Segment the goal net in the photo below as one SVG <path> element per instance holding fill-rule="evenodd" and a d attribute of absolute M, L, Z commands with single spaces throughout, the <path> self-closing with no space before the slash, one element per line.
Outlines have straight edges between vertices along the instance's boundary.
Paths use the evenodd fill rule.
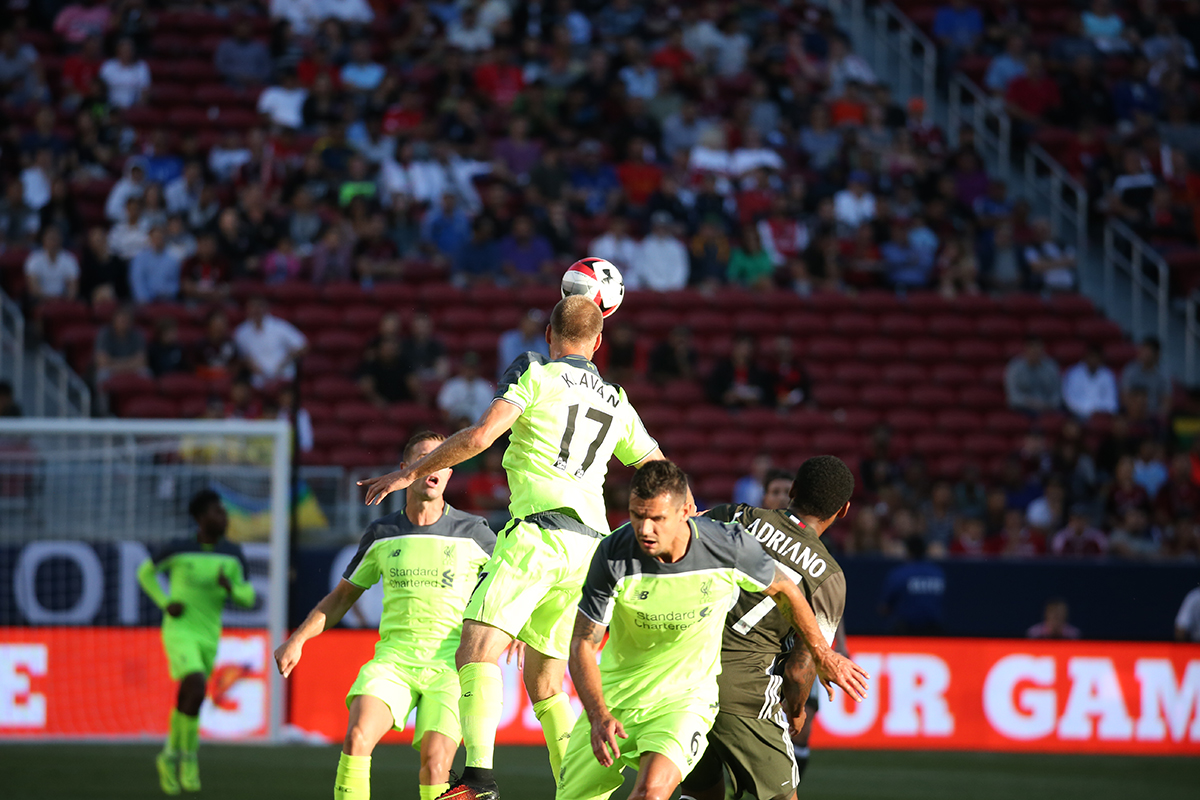
<path fill-rule="evenodd" d="M 230 518 L 228 538 L 242 546 L 257 599 L 252 609 L 225 607 L 223 632 L 201 717 L 201 736 L 228 739 L 275 739 L 280 735 L 284 703 L 270 653 L 284 635 L 287 609 L 289 429 L 284 421 L 183 421 L 0 419 L 0 739 L 138 739 L 164 736 L 176 686 L 169 678 L 159 630 L 161 613 L 140 588 L 136 574 L 140 564 L 169 542 L 196 536 L 187 509 L 191 496 L 206 489 L 218 492 Z"/>

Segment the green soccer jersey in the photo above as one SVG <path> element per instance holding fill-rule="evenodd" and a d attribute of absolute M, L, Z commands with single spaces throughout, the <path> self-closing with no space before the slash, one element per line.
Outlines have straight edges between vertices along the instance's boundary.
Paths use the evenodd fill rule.
<path fill-rule="evenodd" d="M 164 634 L 189 637 L 213 643 L 219 640 L 222 627 L 221 612 L 229 598 L 239 606 L 248 607 L 255 603 L 255 591 L 246 578 L 245 560 L 240 546 L 223 539 L 214 544 L 202 544 L 195 539 L 172 542 L 157 552 L 139 567 L 138 578 L 143 589 L 162 610 L 173 602 L 181 602 L 184 611 L 178 618 L 165 613 L 162 623 Z M 164 593 L 156 578 L 159 572 L 168 573 L 169 591 Z M 225 575 L 233 589 L 228 593 L 218 582 L 221 572 Z"/>
<path fill-rule="evenodd" d="M 430 526 L 416 526 L 402 510 L 370 523 L 355 555 L 343 574 L 344 579 L 365 590 L 382 579 L 384 596 L 376 658 L 387 658 L 401 664 L 421 666 L 446 665 L 453 667 L 462 627 L 463 611 L 478 580 L 480 570 L 491 555 L 496 538 L 484 519 L 447 506 L 442 516 Z"/>
<path fill-rule="evenodd" d="M 738 597 L 739 587 L 761 592 L 774 581 L 774 561 L 740 525 L 696 517 L 689 521 L 693 534 L 688 551 L 678 562 L 664 563 L 645 554 L 637 542 L 631 525 L 627 523 L 599 544 L 583 589 L 579 611 L 597 623 L 609 625 L 610 637 L 601 657 L 600 668 L 605 699 L 612 708 L 651 709 L 683 700 L 716 708 L 718 697 L 717 675 L 720 671 L 720 651 L 726 613 Z"/>
<path fill-rule="evenodd" d="M 609 460 L 614 454 L 626 465 L 636 464 L 654 452 L 657 447 L 621 387 L 604 381 L 590 360 L 572 355 L 550 362 L 532 351 L 517 358 L 504 374 L 496 396 L 521 408 L 521 414 L 514 424 L 503 462 L 511 495 L 510 512 L 514 518 L 525 518 L 539 512 L 556 511 L 567 513 L 603 535 L 609 532 L 602 493 Z"/>

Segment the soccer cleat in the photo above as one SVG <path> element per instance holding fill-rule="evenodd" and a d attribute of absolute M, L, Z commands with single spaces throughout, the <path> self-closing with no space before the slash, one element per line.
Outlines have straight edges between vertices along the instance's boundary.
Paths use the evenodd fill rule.
<path fill-rule="evenodd" d="M 459 780 L 451 783 L 451 787 L 435 800 L 500 800 L 500 795 L 497 784 L 493 781 L 485 784 L 470 784 L 463 780 Z"/>
<path fill-rule="evenodd" d="M 185 755 L 180 758 L 179 765 L 179 784 L 185 792 L 199 792 L 201 789 L 201 784 L 197 757 L 194 755 Z"/>
<path fill-rule="evenodd" d="M 159 753 L 156 757 L 156 765 L 162 791 L 167 795 L 179 795 L 181 788 L 177 774 L 177 757 L 164 753 Z"/>

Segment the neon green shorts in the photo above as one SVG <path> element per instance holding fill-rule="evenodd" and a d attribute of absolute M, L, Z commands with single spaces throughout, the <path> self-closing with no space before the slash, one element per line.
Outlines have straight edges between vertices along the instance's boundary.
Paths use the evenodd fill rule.
<path fill-rule="evenodd" d="M 165 630 L 161 633 L 171 679 L 177 681 L 192 673 L 202 673 L 206 679 L 212 673 L 219 641 L 185 634 L 178 631 L 169 632 Z"/>
<path fill-rule="evenodd" d="M 461 740 L 458 703 L 460 692 L 458 675 L 452 668 L 442 665 L 421 668 L 399 665 L 394 662 L 376 658 L 364 664 L 346 697 L 347 708 L 358 695 L 372 696 L 384 702 L 392 712 L 394 730 L 403 730 L 414 705 L 417 710 L 413 747 L 419 750 L 424 733 L 432 731 L 445 735 L 457 743 Z"/>
<path fill-rule="evenodd" d="M 481 572 L 481 579 L 464 612 L 463 617 L 496 627 L 546 656 L 567 659 L 581 590 L 599 539 L 572 531 L 542 529 L 526 520 L 513 520 L 501 531 L 491 557 Z"/>
<path fill-rule="evenodd" d="M 597 760 L 591 746 L 591 727 L 586 715 L 580 716 L 571 734 L 569 745 L 563 759 L 556 800 L 606 800 L 623 782 L 623 769 L 627 767 L 638 768 L 642 755 L 648 753 L 659 753 L 669 758 L 680 769 L 681 777 L 687 776 L 707 748 L 707 733 L 713 724 L 712 712 L 707 705 L 701 706 L 645 710 L 629 710 L 613 709 L 612 713 L 622 724 L 628 738 L 618 740 L 620 756 L 611 767 L 604 767 Z"/>

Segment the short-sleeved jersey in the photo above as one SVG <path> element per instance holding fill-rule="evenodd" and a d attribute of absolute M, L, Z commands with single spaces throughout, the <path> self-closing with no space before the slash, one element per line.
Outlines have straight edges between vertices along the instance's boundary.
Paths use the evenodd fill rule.
<path fill-rule="evenodd" d="M 778 657 L 792 649 L 794 633 L 789 619 L 782 614 L 771 597 L 752 591 L 742 591 L 727 617 L 722 646 L 723 671 L 720 681 L 720 700 L 723 713 L 766 719 L 774 716 L 782 685 L 776 664 Z M 846 577 L 817 534 L 787 510 L 771 510 L 739 504 L 719 506 L 706 513 L 711 519 L 740 523 L 780 567 L 804 592 L 812 608 L 820 630 L 831 645 L 844 610 Z"/>
<path fill-rule="evenodd" d="M 612 708 L 651 709 L 684 699 L 716 708 L 718 698 L 717 675 L 721 668 L 720 653 L 724 615 L 736 599 L 740 588 L 760 592 L 772 583 L 775 573 L 774 562 L 741 526 L 698 517 L 689 521 L 693 536 L 687 553 L 677 562 L 667 564 L 645 554 L 627 523 L 599 544 L 583 588 L 579 611 L 595 622 L 609 625 L 610 638 L 602 653 L 600 668 L 605 699 Z"/>
<path fill-rule="evenodd" d="M 206 642 L 217 642 L 222 629 L 221 612 L 230 598 L 239 605 L 249 606 L 254 603 L 255 593 L 247 578 L 246 562 L 240 545 L 223 539 L 214 544 L 203 544 L 193 538 L 173 541 L 152 555 L 154 571 L 168 573 L 168 600 L 181 602 L 185 610 L 179 618 L 164 614 L 163 630 L 174 635 L 193 636 Z M 217 582 L 222 571 L 233 589 L 230 594 Z"/>
<path fill-rule="evenodd" d="M 514 424 L 503 462 L 511 494 L 510 512 L 514 518 L 525 518 L 538 512 L 557 511 L 567 513 L 602 535 L 609 532 L 602 492 L 609 461 L 614 454 L 626 465 L 636 464 L 655 451 L 658 445 L 645 429 L 622 387 L 603 381 L 595 366 L 584 357 L 571 355 L 549 362 L 539 354 L 530 351 L 517 358 L 502 377 L 496 396 L 519 407 L 521 414 Z"/>
<path fill-rule="evenodd" d="M 374 521 L 367 527 L 357 551 L 343 574 L 344 579 L 365 590 L 382 579 L 384 598 L 376 656 L 409 665 L 454 664 L 454 655 L 459 643 L 464 610 L 484 564 L 490 556 L 497 538 L 484 519 L 446 505 L 443 515 L 430 526 L 416 526 L 402 510 Z"/>

